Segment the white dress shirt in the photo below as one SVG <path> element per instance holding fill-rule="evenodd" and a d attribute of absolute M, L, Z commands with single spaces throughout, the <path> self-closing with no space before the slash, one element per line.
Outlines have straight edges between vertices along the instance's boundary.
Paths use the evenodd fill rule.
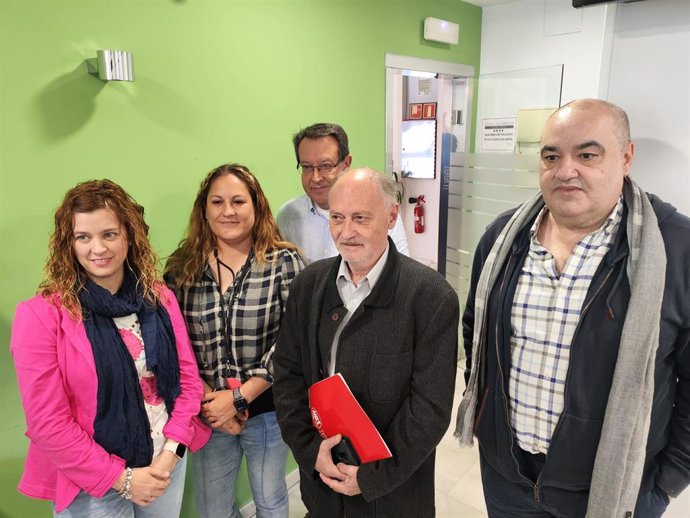
<path fill-rule="evenodd" d="M 329 212 L 316 206 L 306 194 L 285 203 L 278 212 L 277 221 L 282 237 L 298 246 L 302 252 L 303 258 L 307 264 L 324 258 L 337 256 L 338 252 L 329 230 Z M 409 255 L 409 251 L 405 231 L 400 216 L 398 216 L 395 226 L 388 232 L 398 251 L 404 255 Z"/>
<path fill-rule="evenodd" d="M 388 244 L 384 252 L 377 262 L 367 274 L 357 285 L 352 280 L 346 261 L 341 261 L 336 281 L 339 294 L 347 310 L 334 336 L 328 367 L 328 372 L 329 376 L 335 374 L 336 360 L 336 356 L 341 333 L 358 307 L 371 292 L 379 278 L 386 262 L 389 251 Z"/>

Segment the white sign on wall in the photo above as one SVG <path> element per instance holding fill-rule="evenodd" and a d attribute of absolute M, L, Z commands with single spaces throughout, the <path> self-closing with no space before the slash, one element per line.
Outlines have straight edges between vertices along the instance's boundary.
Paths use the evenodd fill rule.
<path fill-rule="evenodd" d="M 481 129 L 480 148 L 481 151 L 507 152 L 513 152 L 515 146 L 517 130 L 517 117 L 503 117 L 501 118 L 486 118 L 482 119 Z"/>

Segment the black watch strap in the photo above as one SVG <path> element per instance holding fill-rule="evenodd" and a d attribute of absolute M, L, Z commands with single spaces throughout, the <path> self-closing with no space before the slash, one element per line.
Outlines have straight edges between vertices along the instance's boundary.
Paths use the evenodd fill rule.
<path fill-rule="evenodd" d="M 233 393 L 234 405 L 237 412 L 243 412 L 248 408 L 248 404 L 246 400 L 242 395 L 239 388 L 234 388 Z"/>

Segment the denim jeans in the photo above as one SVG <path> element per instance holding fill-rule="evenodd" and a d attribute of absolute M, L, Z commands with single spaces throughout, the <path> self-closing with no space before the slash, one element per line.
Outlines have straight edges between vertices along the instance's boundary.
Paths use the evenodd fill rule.
<path fill-rule="evenodd" d="M 141 507 L 119 496 L 112 488 L 101 498 L 95 498 L 82 490 L 73 502 L 60 513 L 53 512 L 54 517 L 59 518 L 174 518 L 179 517 L 184 490 L 184 486 L 187 460 L 185 455 L 176 465 L 171 475 L 171 483 L 163 495 L 147 506 Z"/>
<path fill-rule="evenodd" d="M 243 453 L 247 458 L 247 471 L 258 518 L 288 518 L 288 496 L 285 478 L 285 468 L 288 450 L 287 445 L 283 442 L 274 411 L 249 418 L 243 431 L 237 436 L 230 435 L 214 430 L 209 442 L 193 456 L 194 477 L 197 508 L 200 518 L 240 518 L 239 510 L 235 502 L 236 479 Z"/>
<path fill-rule="evenodd" d="M 517 484 L 505 478 L 481 458 L 480 463 L 482 483 L 485 501 L 489 518 L 565 518 L 551 507 L 535 501 L 532 489 L 528 484 Z"/>
<path fill-rule="evenodd" d="M 649 491 L 644 492 L 639 495 L 634 514 L 634 518 L 660 518 L 664 513 L 670 502 L 669 497 L 657 486 Z"/>

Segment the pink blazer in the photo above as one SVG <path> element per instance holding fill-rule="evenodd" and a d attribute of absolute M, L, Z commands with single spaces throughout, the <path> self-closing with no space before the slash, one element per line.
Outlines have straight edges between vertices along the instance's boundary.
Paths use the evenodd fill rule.
<path fill-rule="evenodd" d="M 54 305 L 38 295 L 18 305 L 12 327 L 10 350 L 13 356 L 27 424 L 26 436 L 30 439 L 23 475 L 18 490 L 28 496 L 54 501 L 57 513 L 68 507 L 81 490 L 100 499 L 112 486 L 124 470 L 124 460 L 107 452 L 93 440 L 98 384 L 92 349 L 82 321 L 75 321 L 58 303 Z M 208 441 L 211 432 L 197 416 L 203 394 L 202 384 L 183 318 L 173 293 L 162 285 L 161 292 L 174 329 L 180 368 L 181 393 L 163 430 L 165 437 L 189 446 L 195 452 Z"/>

